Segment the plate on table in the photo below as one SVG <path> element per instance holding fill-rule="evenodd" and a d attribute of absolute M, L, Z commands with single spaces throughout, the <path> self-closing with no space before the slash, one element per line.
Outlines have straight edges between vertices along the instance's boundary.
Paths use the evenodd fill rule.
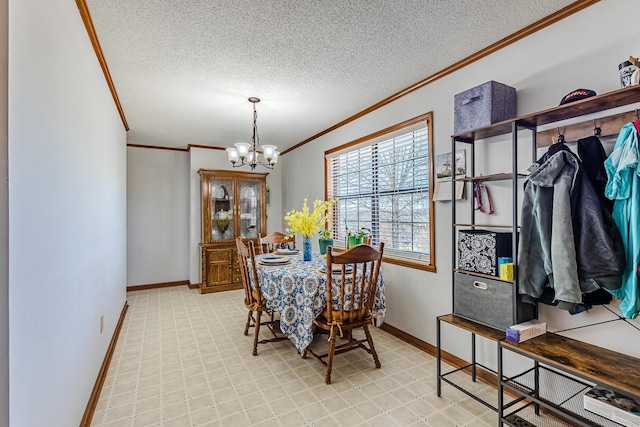
<path fill-rule="evenodd" d="M 332 265 L 332 274 L 341 274 L 342 270 L 341 269 L 341 265 Z M 325 274 L 326 272 L 326 265 L 324 265 L 316 270 L 318 273 Z M 349 274 L 353 272 L 353 267 L 351 266 L 347 266 L 345 270 L 345 274 Z"/>
<path fill-rule="evenodd" d="M 274 253 L 277 255 L 296 255 L 300 253 L 301 252 L 297 249 L 280 248 L 276 249 Z"/>
<path fill-rule="evenodd" d="M 258 260 L 258 263 L 262 265 L 281 265 L 286 264 L 290 262 L 290 259 L 286 257 L 280 256 L 266 255 L 264 256 Z"/>

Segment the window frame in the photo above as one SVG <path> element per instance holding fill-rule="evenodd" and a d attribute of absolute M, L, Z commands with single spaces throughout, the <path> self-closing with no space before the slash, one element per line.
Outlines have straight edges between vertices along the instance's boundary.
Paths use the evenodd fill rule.
<path fill-rule="evenodd" d="M 361 146 L 366 146 L 368 142 L 374 143 L 380 140 L 387 135 L 400 132 L 404 129 L 415 125 L 424 122 L 427 130 L 428 146 L 428 160 L 429 166 L 428 181 L 429 191 L 428 189 L 429 227 L 429 249 L 428 260 L 424 261 L 413 260 L 405 258 L 397 257 L 385 253 L 383 261 L 388 263 L 432 272 L 436 272 L 435 257 L 435 217 L 434 210 L 435 206 L 433 198 L 434 184 L 433 161 L 434 156 L 433 151 L 433 126 L 432 111 L 421 115 L 362 137 L 325 151 L 324 174 L 325 178 L 324 189 L 325 201 L 331 197 L 329 193 L 329 176 L 331 159 L 333 158 L 332 154 L 350 149 L 356 150 Z M 329 223 L 333 223 L 333 212 L 329 212 Z M 340 241 L 336 246 L 344 248 Z"/>

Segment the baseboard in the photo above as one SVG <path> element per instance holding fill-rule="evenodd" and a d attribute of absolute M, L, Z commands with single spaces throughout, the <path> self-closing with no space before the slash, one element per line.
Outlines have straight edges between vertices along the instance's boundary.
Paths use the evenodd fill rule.
<path fill-rule="evenodd" d="M 109 367 L 116 345 L 128 308 L 128 304 L 125 300 L 125 303 L 115 329 L 104 359 L 100 369 L 84 414 L 80 423 L 80 427 L 89 427 L 91 423 L 95 410 Z"/>
<path fill-rule="evenodd" d="M 385 323 L 379 328 L 384 331 L 409 344 L 435 357 L 437 356 L 437 348 L 434 346 L 414 336 L 391 325 Z M 442 360 L 457 369 L 469 365 L 469 362 L 445 351 L 441 351 Z M 498 384 L 496 375 L 479 367 L 476 371 L 476 375 L 480 380 L 497 388 Z M 465 369 L 470 372 L 470 368 Z"/>
<path fill-rule="evenodd" d="M 187 285 L 191 288 L 192 285 L 190 284 L 189 280 L 178 281 L 166 282 L 150 284 L 139 285 L 129 286 L 126 287 L 127 292 L 132 291 L 138 291 L 143 290 L 163 288 L 170 287 Z"/>
<path fill-rule="evenodd" d="M 188 285 L 189 289 L 200 289 L 201 284 L 199 283 L 194 284 L 189 282 Z"/>

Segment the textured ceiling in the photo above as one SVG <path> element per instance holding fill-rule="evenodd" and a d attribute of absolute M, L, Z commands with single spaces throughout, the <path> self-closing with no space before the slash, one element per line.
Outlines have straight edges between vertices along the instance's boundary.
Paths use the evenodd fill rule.
<path fill-rule="evenodd" d="M 570 4 L 574 0 L 311 0 L 307 1 L 281 0 L 85 0 L 129 126 L 128 143 L 183 148 L 189 145 L 228 146 L 240 140 L 251 141 L 252 105 L 246 98 L 257 95 L 263 101 L 256 105 L 261 144 L 276 144 L 280 151 L 292 146 L 556 11 Z"/>

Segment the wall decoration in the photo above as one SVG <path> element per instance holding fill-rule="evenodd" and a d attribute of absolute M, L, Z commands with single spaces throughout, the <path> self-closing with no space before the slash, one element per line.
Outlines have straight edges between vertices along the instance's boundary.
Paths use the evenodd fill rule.
<path fill-rule="evenodd" d="M 466 177 L 466 153 L 464 149 L 460 149 L 455 152 L 455 156 L 450 152 L 434 156 L 434 168 L 436 176 L 436 183 L 434 189 L 434 201 L 442 201 L 451 200 L 453 188 L 455 186 L 455 199 L 462 199 L 464 195 L 464 182 L 460 181 L 451 184 L 452 174 L 457 178 Z"/>

